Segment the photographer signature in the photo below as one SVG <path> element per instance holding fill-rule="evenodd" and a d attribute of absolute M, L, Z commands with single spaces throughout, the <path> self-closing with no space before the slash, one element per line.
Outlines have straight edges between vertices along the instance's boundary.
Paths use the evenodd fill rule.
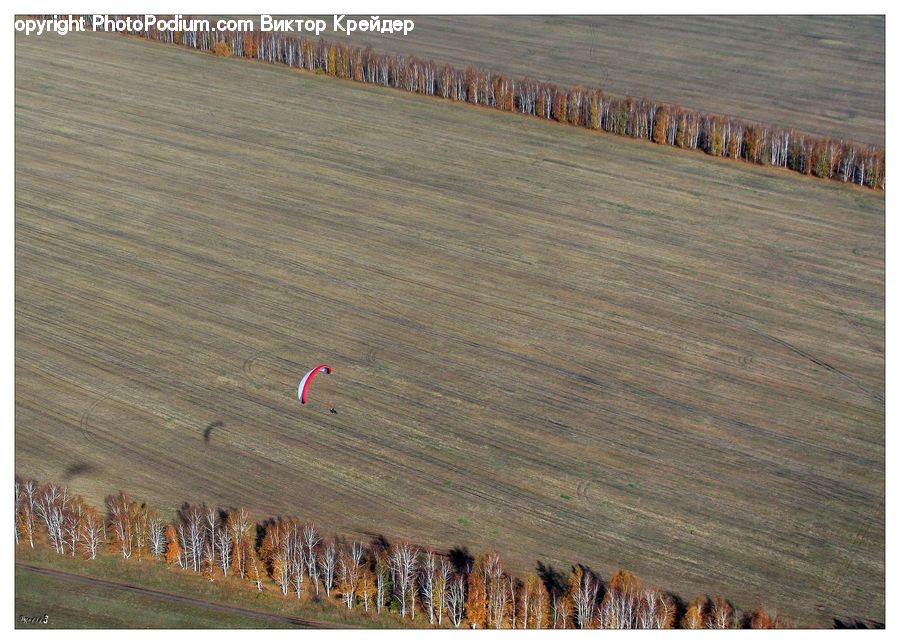
<path fill-rule="evenodd" d="M 35 616 L 19 615 L 19 621 L 23 624 L 29 625 L 42 624 L 49 624 L 49 617 L 46 613 L 42 616 Z"/>

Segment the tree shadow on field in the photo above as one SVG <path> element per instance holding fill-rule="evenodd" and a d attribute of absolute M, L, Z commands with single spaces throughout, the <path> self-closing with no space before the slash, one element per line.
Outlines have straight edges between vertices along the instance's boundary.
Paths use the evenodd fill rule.
<path fill-rule="evenodd" d="M 371 547 L 374 552 L 382 552 L 386 553 L 390 551 L 391 545 L 388 539 L 382 534 L 375 535 L 371 533 L 368 534 L 371 536 Z"/>
<path fill-rule="evenodd" d="M 686 612 L 688 603 L 680 596 L 665 590 L 665 594 L 669 596 L 674 604 L 675 610 L 674 624 L 678 627 L 681 623 Z"/>
<path fill-rule="evenodd" d="M 545 564 L 538 559 L 536 569 L 539 577 L 543 582 L 547 590 L 551 597 L 556 593 L 559 597 L 565 595 L 568 591 L 567 587 L 568 575 L 556 569 L 551 565 Z"/>
<path fill-rule="evenodd" d="M 456 546 L 449 550 L 447 555 L 456 572 L 461 574 L 468 573 L 471 569 L 474 562 L 474 558 L 467 547 L 463 546 Z"/>
<path fill-rule="evenodd" d="M 255 541 L 255 545 L 257 552 L 261 549 L 263 542 L 265 538 L 266 532 L 270 525 L 274 524 L 276 520 L 269 518 L 262 521 L 257 522 L 255 526 L 256 530 Z"/>
<path fill-rule="evenodd" d="M 886 624 L 878 622 L 849 617 L 835 617 L 833 620 L 833 627 L 836 629 L 884 629 Z"/>

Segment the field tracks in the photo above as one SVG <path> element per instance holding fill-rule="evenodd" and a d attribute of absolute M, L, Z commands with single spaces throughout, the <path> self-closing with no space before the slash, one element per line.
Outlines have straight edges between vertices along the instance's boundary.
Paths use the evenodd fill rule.
<path fill-rule="evenodd" d="M 263 355 L 263 352 L 258 352 L 253 354 L 247 358 L 243 361 L 241 370 L 244 374 L 253 375 L 253 364 Z"/>
<path fill-rule="evenodd" d="M 833 373 L 843 379 L 869 396 L 876 402 L 880 404 L 884 404 L 884 397 L 879 393 L 870 389 L 857 379 L 825 361 L 805 351 L 786 341 L 764 332 L 758 330 L 746 324 L 740 323 L 736 318 L 732 318 L 739 324 L 748 330 L 757 335 L 782 346 L 793 352 L 799 356 Z"/>
<path fill-rule="evenodd" d="M 878 392 L 872 390 L 856 378 L 818 357 L 785 340 L 766 332 L 757 329 L 753 323 L 758 322 L 753 318 L 741 313 L 729 310 L 715 304 L 705 302 L 694 297 L 681 293 L 669 283 L 667 292 L 670 296 L 696 305 L 711 310 L 716 316 L 729 322 L 772 343 L 779 345 L 805 360 L 825 369 L 847 382 L 880 404 L 884 404 L 884 397 Z M 753 356 L 746 356 L 740 360 L 743 367 L 748 367 L 753 360 Z"/>
<path fill-rule="evenodd" d="M 120 388 L 113 387 L 94 399 L 81 415 L 79 423 L 79 429 L 83 437 L 89 442 L 99 446 L 100 442 L 90 428 L 91 418 L 99 406 L 112 397 Z"/>
<path fill-rule="evenodd" d="M 854 567 L 858 564 L 860 551 L 868 539 L 869 535 L 873 528 L 885 526 L 885 495 L 883 491 L 879 501 L 874 507 L 872 512 L 868 512 L 847 549 L 846 561 L 840 572 L 829 576 L 830 588 L 828 598 L 833 607 L 839 606 L 841 601 L 839 594 L 840 589 L 854 586 L 853 579 Z M 821 604 L 816 607 L 821 610 L 830 608 L 826 605 Z"/>
<path fill-rule="evenodd" d="M 576 497 L 581 500 L 588 501 L 592 500 L 590 493 L 590 491 L 594 483 L 599 481 L 592 479 L 583 479 L 578 484 L 576 490 Z"/>

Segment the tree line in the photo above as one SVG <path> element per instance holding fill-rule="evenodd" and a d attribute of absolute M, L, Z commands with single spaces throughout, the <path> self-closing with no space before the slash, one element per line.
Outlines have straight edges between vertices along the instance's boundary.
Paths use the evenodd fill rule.
<path fill-rule="evenodd" d="M 461 69 L 412 56 L 381 54 L 365 47 L 275 32 L 162 31 L 151 27 L 130 34 L 158 41 L 177 44 L 225 56 L 235 56 L 300 68 L 333 76 L 522 114 L 691 150 L 701 150 L 707 154 L 793 170 L 797 172 L 883 190 L 885 183 L 885 151 L 880 147 L 711 113 L 645 98 L 612 95 L 591 87 L 566 87 L 525 78 L 515 80 L 503 74 L 471 66 Z"/>
<path fill-rule="evenodd" d="M 156 560 L 216 581 L 233 577 L 261 592 L 275 593 L 298 602 L 331 602 L 370 616 L 389 612 L 408 625 L 456 628 L 570 629 L 575 628 L 642 629 L 689 628 L 693 629 L 772 628 L 791 626 L 782 616 L 773 617 L 761 608 L 741 614 L 726 598 L 699 596 L 685 606 L 679 598 L 648 585 L 628 570 L 618 570 L 607 580 L 585 565 L 575 565 L 567 574 L 541 564 L 522 580 L 505 568 L 500 552 L 490 551 L 473 558 L 464 547 L 444 552 L 401 539 L 389 543 L 383 536 L 369 542 L 323 534 L 313 522 L 287 516 L 255 522 L 245 509 L 185 503 L 173 517 L 165 518 L 155 509 L 123 492 L 108 496 L 101 511 L 63 485 L 15 477 L 15 540 L 18 547 L 48 547 L 59 555 L 95 560 L 101 552 L 111 552 L 125 560 Z"/>

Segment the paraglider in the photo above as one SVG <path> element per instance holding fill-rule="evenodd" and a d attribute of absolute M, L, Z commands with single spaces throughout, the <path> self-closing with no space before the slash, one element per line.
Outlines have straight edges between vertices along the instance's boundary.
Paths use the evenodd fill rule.
<path fill-rule="evenodd" d="M 298 391 L 298 398 L 302 404 L 307 404 L 307 395 L 308 389 L 313 379 L 318 373 L 323 372 L 330 375 L 332 372 L 332 368 L 326 364 L 320 364 L 315 367 L 304 375 L 299 384 Z"/>

